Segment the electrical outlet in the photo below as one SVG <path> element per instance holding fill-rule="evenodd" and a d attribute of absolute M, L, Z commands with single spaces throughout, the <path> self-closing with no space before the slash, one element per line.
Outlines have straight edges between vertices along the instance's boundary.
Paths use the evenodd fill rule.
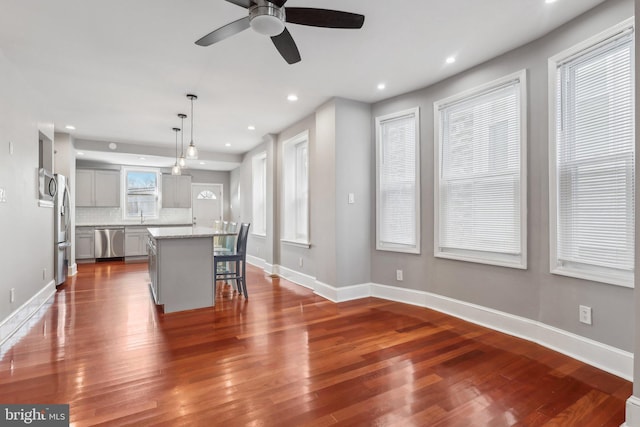
<path fill-rule="evenodd" d="M 350 204 L 354 204 L 355 202 L 355 194 L 353 193 L 349 193 L 348 196 L 348 203 Z"/>
<path fill-rule="evenodd" d="M 46 275 L 47 269 L 45 268 L 43 268 L 42 277 L 43 280 L 46 280 Z"/>
<path fill-rule="evenodd" d="M 15 300 L 15 288 L 11 288 L 10 291 L 10 303 L 13 303 Z"/>
<path fill-rule="evenodd" d="M 5 188 L 0 188 L 0 203 L 6 203 L 6 192 Z"/>
<path fill-rule="evenodd" d="M 12 155 L 13 155 L 14 151 L 14 144 L 11 142 L 9 142 L 9 154 Z"/>
<path fill-rule="evenodd" d="M 396 271 L 396 280 L 399 281 L 403 281 L 403 270 L 399 269 L 397 270 Z"/>
<path fill-rule="evenodd" d="M 592 311 L 591 307 L 579 305 L 579 321 L 586 324 L 591 325 L 592 323 Z"/>
<path fill-rule="evenodd" d="M 301 256 L 299 259 L 299 266 L 302 267 L 303 267 L 303 259 Z"/>

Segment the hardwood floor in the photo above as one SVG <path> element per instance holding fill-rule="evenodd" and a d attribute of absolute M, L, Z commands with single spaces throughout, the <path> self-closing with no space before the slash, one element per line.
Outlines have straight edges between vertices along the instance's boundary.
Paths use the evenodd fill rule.
<path fill-rule="evenodd" d="M 79 265 L 79 273 L 57 292 L 55 300 L 27 334 L 0 357 L 0 403 L 70 403 L 71 425 L 262 426 L 543 426 L 619 426 L 624 420 L 625 401 L 631 394 L 631 383 L 545 348 L 426 309 L 372 298 L 335 304 L 285 280 L 267 278 L 259 269 L 248 267 L 249 301 L 233 293 L 228 286 L 219 288 L 217 307 L 160 316 L 150 301 L 145 264 L 101 263 Z"/>

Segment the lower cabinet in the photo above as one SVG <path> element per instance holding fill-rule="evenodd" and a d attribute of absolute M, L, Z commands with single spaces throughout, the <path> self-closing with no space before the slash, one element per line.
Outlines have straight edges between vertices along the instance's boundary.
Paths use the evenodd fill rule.
<path fill-rule="evenodd" d="M 94 233 L 94 227 L 76 227 L 75 244 L 75 255 L 77 260 L 86 259 L 91 259 L 95 258 Z"/>
<path fill-rule="evenodd" d="M 148 232 L 146 227 L 125 227 L 125 257 L 148 256 L 147 250 Z"/>

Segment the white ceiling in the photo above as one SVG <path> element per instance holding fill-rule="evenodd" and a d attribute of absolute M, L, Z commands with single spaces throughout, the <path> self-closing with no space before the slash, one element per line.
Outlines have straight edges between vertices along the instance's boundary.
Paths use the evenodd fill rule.
<path fill-rule="evenodd" d="M 198 94 L 194 118 L 195 142 L 200 150 L 236 154 L 251 150 L 267 133 L 277 133 L 315 110 L 321 104 L 335 95 L 369 103 L 424 87 L 537 38 L 605 0 L 561 0 L 547 5 L 544 0 L 289 0 L 288 6 L 329 8 L 364 14 L 366 19 L 362 30 L 341 30 L 306 27 L 290 23 L 287 27 L 297 42 L 303 61 L 288 66 L 267 37 L 248 30 L 209 47 L 196 46 L 194 41 L 220 26 L 245 16 L 247 10 L 222 0 L 91 0 L 0 0 L 0 50 L 25 78 L 47 100 L 57 131 L 68 132 L 81 139 L 173 147 L 176 139 L 171 128 L 179 125 L 178 113 L 190 114 L 187 92 Z M 296 93 L 300 100 L 293 104 L 286 100 L 289 93 Z M 454 54 L 458 60 L 452 65 L 445 64 L 445 58 Z M 387 83 L 384 92 L 376 89 L 379 82 Z M 63 129 L 68 123 L 76 127 L 75 132 Z M 255 132 L 247 129 L 250 124 L 256 127 Z"/>

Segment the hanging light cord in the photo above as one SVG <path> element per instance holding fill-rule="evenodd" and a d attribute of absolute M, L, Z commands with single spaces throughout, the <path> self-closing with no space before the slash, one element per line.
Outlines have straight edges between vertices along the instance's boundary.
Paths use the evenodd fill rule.
<path fill-rule="evenodd" d="M 194 99 L 195 98 L 191 97 L 191 130 L 190 128 L 191 135 L 191 139 L 190 143 L 193 144 L 193 103 Z"/>

